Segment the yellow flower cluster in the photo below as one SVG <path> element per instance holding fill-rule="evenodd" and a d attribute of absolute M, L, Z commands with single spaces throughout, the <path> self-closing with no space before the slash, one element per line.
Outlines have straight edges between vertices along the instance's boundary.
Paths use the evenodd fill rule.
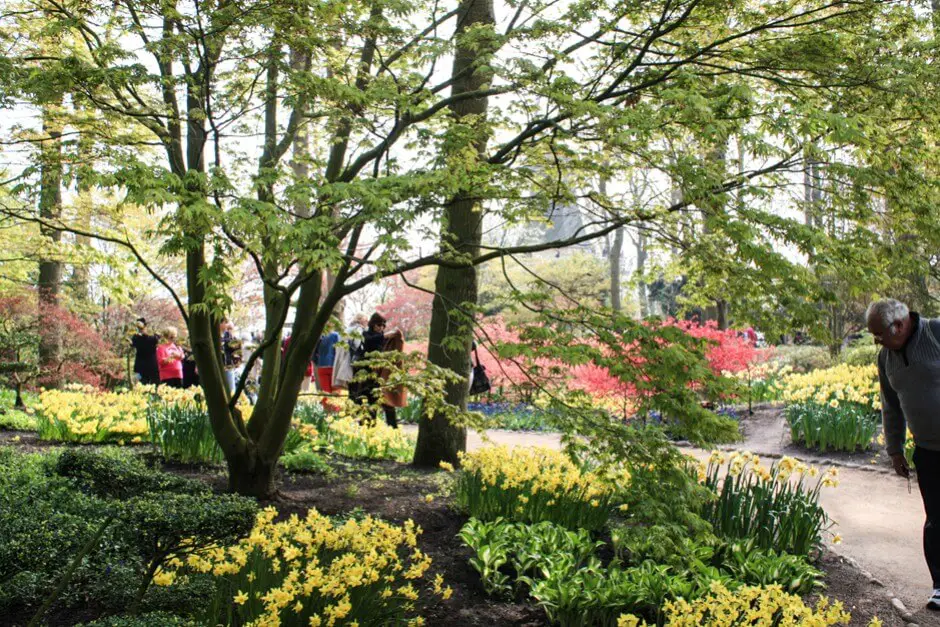
<path fill-rule="evenodd" d="M 415 584 L 425 576 L 432 559 L 417 548 L 417 539 L 421 531 L 411 520 L 397 526 L 369 517 L 337 523 L 311 509 L 303 520 L 294 515 L 287 520 L 275 523 L 276 509 L 269 507 L 258 514 L 255 526 L 248 537 L 227 548 L 216 547 L 187 557 L 185 563 L 176 557 L 153 579 L 156 584 L 169 585 L 188 570 L 227 578 L 232 587 L 221 586 L 219 590 L 238 590 L 233 598 L 247 626 L 272 627 L 282 625 L 346 625 L 377 622 L 390 614 L 413 611 L 418 594 Z M 438 574 L 431 583 L 435 592 L 446 599 L 452 594 Z"/>
<path fill-rule="evenodd" d="M 822 474 L 816 466 L 809 466 L 794 458 L 786 456 L 777 461 L 768 469 L 762 465 L 758 455 L 748 452 L 736 452 L 726 455 L 720 451 L 714 449 L 709 457 L 707 465 L 710 474 L 716 473 L 717 468 L 727 464 L 727 473 L 733 477 L 749 472 L 761 482 L 766 483 L 772 482 L 785 483 L 792 477 L 801 477 L 820 478 L 820 484 L 824 487 L 838 487 L 838 469 L 832 466 Z M 699 477 L 703 479 L 705 465 L 701 463 Z"/>
<path fill-rule="evenodd" d="M 881 409 L 876 365 L 856 366 L 842 364 L 831 368 L 817 370 L 804 374 L 791 374 L 785 377 L 783 384 L 783 399 L 789 403 L 814 402 L 838 407 L 840 403 L 847 402 L 857 403 L 877 410 Z"/>
<path fill-rule="evenodd" d="M 327 439 L 337 453 L 353 457 L 386 458 L 411 457 L 417 440 L 414 436 L 400 429 L 391 428 L 383 422 L 378 421 L 373 425 L 363 425 L 355 418 L 344 413 L 328 423 Z"/>
<path fill-rule="evenodd" d="M 98 441 L 105 437 L 115 436 L 133 438 L 147 435 L 148 428 L 144 413 L 150 396 L 141 390 L 110 392 L 103 392 L 89 386 L 69 386 L 61 390 L 45 390 L 41 392 L 36 409 L 40 422 L 52 423 L 57 430 L 67 430 L 75 441 Z"/>
<path fill-rule="evenodd" d="M 629 482 L 629 472 L 624 469 L 603 476 L 590 472 L 583 472 L 563 453 L 543 447 L 523 447 L 489 446 L 470 453 L 460 454 L 461 466 L 465 472 L 478 475 L 485 486 L 498 487 L 504 491 L 525 487 L 527 492 L 534 494 L 542 492 L 554 495 L 578 496 L 581 501 L 596 502 L 598 498 L 607 498 L 613 493 L 617 485 L 624 486 Z"/>
<path fill-rule="evenodd" d="M 799 625 L 805 627 L 825 627 L 842 624 L 847 625 L 852 618 L 839 601 L 831 603 L 826 597 L 821 597 L 814 607 L 807 606 L 799 596 L 785 593 L 779 585 L 744 587 L 731 591 L 717 581 L 711 584 L 711 593 L 703 598 L 690 602 L 681 599 L 667 602 L 663 609 L 666 627 L 697 627 L 704 624 L 713 627 L 726 627 L 742 625 Z M 647 623 L 630 614 L 619 616 L 617 627 L 645 627 Z"/>

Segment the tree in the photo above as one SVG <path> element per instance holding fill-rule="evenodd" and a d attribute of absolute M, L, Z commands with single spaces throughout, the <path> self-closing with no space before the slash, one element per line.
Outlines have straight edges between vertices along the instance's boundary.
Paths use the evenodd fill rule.
<path fill-rule="evenodd" d="M 773 252 L 775 240 L 802 243 L 822 236 L 775 213 L 765 189 L 786 183 L 782 174 L 799 163 L 807 138 L 843 148 L 875 146 L 870 133 L 885 109 L 820 105 L 836 87 L 847 99 L 876 88 L 894 66 L 897 50 L 885 50 L 886 33 L 917 31 L 919 16 L 890 2 L 808 1 L 717 8 L 699 0 L 628 3 L 597 0 L 575 3 L 521 3 L 498 25 L 482 2 L 451 7 L 432 2 L 263 3 L 69 0 L 36 10 L 30 4 L 1 18 L 6 32 L 30 32 L 29 24 L 68 33 L 77 44 L 56 55 L 37 55 L 21 44 L 9 47 L 2 62 L 14 71 L 4 93 L 33 94 L 27 87 L 70 75 L 85 106 L 147 134 L 144 143 L 98 131 L 97 140 L 108 148 L 93 184 L 153 213 L 160 220 L 150 232 L 168 263 L 185 264 L 185 289 L 178 289 L 127 233 L 111 225 L 83 227 L 10 204 L 5 214 L 125 247 L 176 302 L 187 324 L 214 433 L 227 460 L 231 490 L 265 497 L 274 493 L 274 473 L 311 351 L 341 299 L 387 276 L 438 265 L 429 361 L 465 377 L 477 296 L 474 268 L 492 260 L 579 244 L 639 222 L 654 230 L 696 207 L 726 205 L 726 195 L 740 188 L 750 202 L 710 217 L 712 230 L 730 243 L 720 269 L 731 277 L 729 297 L 759 293 L 758 306 L 776 314 L 774 305 L 813 291 L 789 259 Z M 217 322 L 230 308 L 231 269 L 245 258 L 253 265 L 264 297 L 264 338 L 245 368 L 264 355 L 258 402 L 249 418 L 236 407 L 246 379 L 229 395 L 222 376 Z M 579 203 L 590 219 L 571 237 L 528 245 L 494 246 L 481 238 L 484 221 L 511 225 L 544 216 L 550 206 Z M 598 150 L 616 160 L 634 159 L 682 185 L 679 203 L 654 196 L 627 202 L 612 179 L 607 196 L 587 189 L 599 174 Z M 670 163 L 668 144 L 693 139 L 700 145 L 738 135 L 753 159 L 742 173 L 728 172 L 695 150 Z M 451 457 L 460 447 L 459 431 L 434 436 L 435 420 L 422 421 L 423 452 L 440 445 L 437 457 Z M 714 249 L 691 246 L 687 254 L 701 272 L 712 269 Z M 404 234 L 411 230 L 441 245 L 433 252 L 417 254 Z M 465 383 L 450 383 L 445 398 L 459 409 L 466 400 Z M 28 197 L 35 172 L 22 172 L 14 193 Z M 282 361 L 279 340 L 290 315 L 293 339 Z M 454 70 L 444 78 L 435 69 L 455 52 Z M 91 124 L 74 115 L 65 126 L 81 131 Z M 307 177 L 287 162 L 310 162 Z M 445 28 L 459 34 L 454 42 L 437 34 Z M 916 54 L 905 53 L 904 62 L 918 69 Z M 253 128 L 263 129 L 257 145 L 248 138 Z M 309 132 L 309 155 L 297 136 Z M 847 166 L 846 177 L 865 174 Z"/>
<path fill-rule="evenodd" d="M 59 306 L 51 305 L 33 292 L 0 297 L 0 379 L 16 391 L 16 408 L 24 407 L 22 391 L 34 385 L 48 385 L 62 380 L 96 386 L 112 385 L 121 378 L 120 362 L 100 336 L 82 320 Z M 63 340 L 55 362 L 49 362 L 41 352 L 44 339 L 51 329 Z"/>

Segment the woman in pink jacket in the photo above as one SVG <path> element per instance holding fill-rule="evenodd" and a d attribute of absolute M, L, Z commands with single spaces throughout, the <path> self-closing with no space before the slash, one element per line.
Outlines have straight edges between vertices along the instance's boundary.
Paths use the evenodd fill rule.
<path fill-rule="evenodd" d="M 167 327 L 162 334 L 162 341 L 157 347 L 156 351 L 159 373 L 160 383 L 171 387 L 182 388 L 184 351 L 176 343 L 178 333 L 176 327 Z"/>

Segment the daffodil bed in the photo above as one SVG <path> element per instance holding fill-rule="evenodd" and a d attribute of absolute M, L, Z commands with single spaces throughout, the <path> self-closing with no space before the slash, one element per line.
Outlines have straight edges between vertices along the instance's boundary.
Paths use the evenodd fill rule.
<path fill-rule="evenodd" d="M 487 594 L 458 534 L 467 521 L 451 494 L 454 474 L 418 471 L 393 461 L 333 459 L 331 475 L 287 475 L 281 484 L 285 500 L 259 514 L 253 530 L 240 540 L 163 561 L 141 609 L 152 616 L 150 624 L 175 625 L 173 615 L 202 620 L 211 614 L 224 624 L 236 616 L 253 624 L 297 624 L 361 624 L 406 624 L 410 621 L 430 625 L 479 624 L 545 624 L 548 615 L 561 625 L 577 624 L 553 608 L 572 580 L 579 583 L 578 601 L 588 603 L 592 595 L 615 593 L 620 600 L 611 605 L 610 622 L 650 619 L 650 611 L 628 611 L 643 606 L 621 601 L 656 583 L 686 586 L 665 559 L 635 563 L 635 558 L 618 552 L 614 563 L 609 549 L 598 548 L 598 537 L 583 529 L 569 530 L 548 521 L 530 524 L 493 522 L 476 530 L 482 543 L 499 537 L 507 551 L 518 538 L 525 547 L 521 554 L 502 552 L 531 577 L 531 584 L 508 581 L 517 597 Z M 35 580 L 32 605 L 0 608 L 1 612 L 24 624 L 86 535 L 93 531 L 107 501 L 68 489 L 70 479 L 57 478 L 35 460 L 22 475 L 5 468 L 0 484 L 0 501 L 12 495 L 35 500 L 18 535 L 0 536 L 0 577 L 12 557 L 41 556 L 42 550 L 4 552 L 5 537 L 44 542 L 49 531 L 72 539 L 68 542 L 50 538 L 45 549 L 54 560 L 36 560 L 50 568 L 48 580 Z M 750 558 L 740 566 L 752 574 L 746 588 L 722 578 L 688 606 L 664 598 L 662 618 L 675 626 L 686 613 L 749 611 L 836 618 L 840 611 L 817 607 L 815 594 L 800 602 L 791 593 L 756 582 L 771 553 L 745 548 Z M 89 556 L 79 573 L 77 592 L 50 613 L 50 622 L 65 625 L 94 619 L 100 613 L 124 613 L 137 571 L 127 567 L 117 525 L 101 555 Z M 606 508 L 612 523 L 623 520 L 619 491 L 606 475 L 538 452 L 517 451 L 523 460 L 529 454 L 566 479 L 554 483 L 508 471 L 524 485 L 558 496 L 566 485 L 583 489 L 578 498 L 604 498 L 588 511 Z M 874 614 L 888 618 L 892 611 L 877 592 L 860 585 L 859 575 L 824 551 L 819 564 L 828 571 L 826 595 L 852 609 L 855 624 L 865 625 Z M 702 542 L 690 547 L 689 559 L 706 559 Z M 29 488 L 30 481 L 56 481 L 56 490 Z M 573 579 L 562 574 L 574 563 L 587 568 Z M 615 480 L 636 490 L 636 479 L 619 474 Z M 218 486 L 220 478 L 208 470 L 201 480 Z M 563 547 L 570 547 L 579 557 L 566 563 Z M 501 451 L 486 459 L 504 464 L 507 453 Z M 45 516 L 57 516 L 59 527 L 42 525 Z M 557 574 L 541 579 L 533 574 L 541 567 Z M 778 561 L 768 562 L 775 568 L 801 568 Z M 65 518 L 54 512 L 61 506 L 74 513 Z M 472 457 L 467 465 L 480 467 L 488 463 Z M 30 534 L 28 524 L 46 532 Z M 82 605 L 79 615 L 69 602 Z M 608 486 L 598 493 L 594 482 Z M 383 619 L 366 618 L 381 611 Z M 96 498 L 93 509 L 85 501 Z M 620 588 L 607 586 L 612 579 Z"/>
<path fill-rule="evenodd" d="M 842 364 L 831 368 L 818 370 L 803 374 L 791 374 L 784 378 L 782 398 L 786 401 L 785 417 L 790 428 L 792 441 L 823 452 L 829 450 L 852 452 L 869 448 L 879 429 L 878 412 L 881 408 L 877 376 L 877 369 L 875 365 L 857 366 Z"/>

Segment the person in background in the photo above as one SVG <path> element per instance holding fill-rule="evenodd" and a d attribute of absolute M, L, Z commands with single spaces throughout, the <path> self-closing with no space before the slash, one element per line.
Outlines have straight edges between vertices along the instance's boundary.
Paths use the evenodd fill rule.
<path fill-rule="evenodd" d="M 940 320 L 924 318 L 897 300 L 886 299 L 870 303 L 866 313 L 866 322 L 876 345 L 882 346 L 877 359 L 883 426 L 887 452 L 897 474 L 910 480 L 910 468 L 904 453 L 907 429 L 911 432 L 914 442 L 913 462 L 917 472 L 917 481 L 927 515 L 923 530 L 923 548 L 934 591 L 925 606 L 932 611 L 940 611 Z"/>
<path fill-rule="evenodd" d="M 182 362 L 184 358 L 184 352 L 176 343 L 178 333 L 175 327 L 170 326 L 166 328 L 162 334 L 162 342 L 156 347 L 156 355 L 159 368 L 160 383 L 177 388 L 182 388 L 183 378 Z"/>
<path fill-rule="evenodd" d="M 181 345 L 184 352 L 184 358 L 182 362 L 183 377 L 182 388 L 188 388 L 200 385 L 199 375 L 191 348 L 187 345 Z"/>
<path fill-rule="evenodd" d="M 129 340 L 135 351 L 135 357 L 133 370 L 139 382 L 146 385 L 156 385 L 160 383 L 159 369 L 157 358 L 157 348 L 159 341 L 157 336 L 149 333 L 145 318 L 141 317 L 135 321 L 136 332 Z"/>
<path fill-rule="evenodd" d="M 321 336 L 314 352 L 316 381 L 320 392 L 325 395 L 321 397 L 321 404 L 326 411 L 334 411 L 336 408 L 325 394 L 333 394 L 334 390 L 332 385 L 333 373 L 333 366 L 335 358 L 335 348 L 340 339 L 340 334 L 334 331 Z"/>
<path fill-rule="evenodd" d="M 398 428 L 396 408 L 404 408 L 407 404 L 407 390 L 403 384 L 384 388 L 382 396 L 382 405 L 385 416 L 386 422 L 392 428 Z M 400 330 L 389 335 L 386 339 L 384 350 L 395 354 L 395 362 L 398 368 L 401 368 L 404 348 L 404 339 L 403 334 Z M 386 382 L 392 374 L 390 368 L 383 368 L 379 377 Z"/>
<path fill-rule="evenodd" d="M 234 325 L 227 319 L 223 319 L 220 326 L 222 353 L 225 379 L 230 394 L 234 392 L 237 380 L 238 367 L 241 361 L 241 341 L 234 335 Z"/>
<path fill-rule="evenodd" d="M 313 358 L 307 364 L 304 377 L 301 383 L 300 393 L 305 393 L 309 392 L 310 386 L 314 376 Z M 282 373 L 284 367 L 286 364 L 286 357 L 290 343 L 292 338 L 292 334 L 288 334 L 284 339 L 282 343 Z"/>
<path fill-rule="evenodd" d="M 369 375 L 367 379 L 359 383 L 355 399 L 359 404 L 381 404 L 385 413 L 386 421 L 390 426 L 397 427 L 397 420 L 394 407 L 385 404 L 379 394 L 381 371 L 376 371 L 368 366 L 353 367 L 357 373 L 365 369 L 369 369 Z M 367 359 L 371 353 L 384 351 L 389 338 L 403 338 L 401 331 L 397 330 L 386 331 L 387 321 L 380 313 L 374 313 L 368 321 L 367 330 L 363 333 L 362 352 Z M 376 416 L 373 408 L 371 423 L 375 423 Z"/>

